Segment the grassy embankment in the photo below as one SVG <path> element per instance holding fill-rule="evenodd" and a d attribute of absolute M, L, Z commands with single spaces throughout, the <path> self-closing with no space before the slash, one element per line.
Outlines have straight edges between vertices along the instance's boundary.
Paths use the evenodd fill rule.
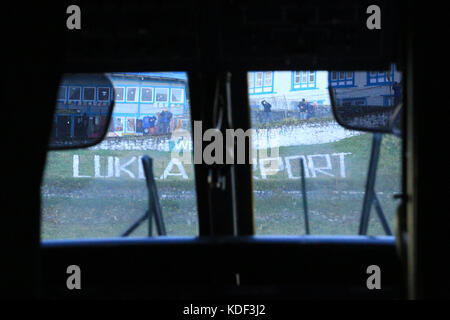
<path fill-rule="evenodd" d="M 154 168 L 155 176 L 160 177 L 170 161 L 170 153 L 153 151 L 123 151 L 82 149 L 78 150 L 51 152 L 48 156 L 48 163 L 43 185 L 42 210 L 43 217 L 42 232 L 42 239 L 101 237 L 117 236 L 145 212 L 147 204 L 145 183 L 143 179 L 129 177 L 127 173 L 121 172 L 120 178 L 94 178 L 94 155 L 100 156 L 101 174 L 106 175 L 108 157 L 118 157 L 122 164 L 132 158 L 147 154 L 154 158 Z M 329 170 L 333 177 L 318 173 L 317 177 L 306 179 L 310 217 L 310 227 L 312 234 L 357 234 L 370 150 L 371 134 L 364 134 L 336 142 L 316 145 L 281 147 L 278 154 L 282 157 L 297 155 L 330 154 L 344 152 L 352 153 L 345 156 L 346 177 L 340 177 L 339 157 L 331 156 L 333 170 Z M 255 227 L 257 234 L 304 234 L 302 199 L 300 193 L 300 179 L 288 179 L 287 171 L 283 170 L 263 181 L 259 169 L 255 173 L 254 185 Z M 157 183 L 167 229 L 169 235 L 196 235 L 198 227 L 192 165 L 184 165 L 189 179 L 185 180 L 180 177 L 169 177 L 165 180 L 158 180 Z M 383 140 L 376 186 L 383 208 L 391 226 L 397 202 L 392 199 L 393 192 L 400 191 L 400 141 L 392 136 L 385 136 Z M 369 230 L 370 234 L 384 234 L 372 209 L 372 219 Z M 90 176 L 90 178 L 73 178 L 73 155 L 79 155 L 79 174 Z M 293 174 L 297 176 L 299 171 L 299 160 L 291 162 Z M 128 168 L 134 175 L 138 175 L 137 159 Z M 132 236 L 145 236 L 146 226 L 142 226 Z M 175 166 L 172 172 L 178 172 Z"/>

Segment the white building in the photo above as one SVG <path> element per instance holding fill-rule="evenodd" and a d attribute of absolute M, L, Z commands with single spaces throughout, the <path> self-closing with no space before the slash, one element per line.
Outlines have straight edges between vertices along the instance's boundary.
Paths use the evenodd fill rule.
<path fill-rule="evenodd" d="M 340 72 L 314 71 L 254 71 L 248 73 L 248 81 L 250 105 L 252 109 L 262 110 L 261 101 L 266 99 L 272 106 L 272 110 L 296 110 L 296 106 L 302 99 L 322 105 L 329 106 L 330 102 L 328 88 L 329 82 L 335 88 L 340 88 L 346 90 L 340 90 L 343 95 L 339 96 L 349 103 L 362 105 L 371 105 L 373 101 L 366 98 L 377 96 L 377 99 L 383 99 L 381 105 L 388 105 L 389 99 L 392 99 L 394 94 L 391 89 L 392 84 L 396 81 L 401 82 L 401 73 L 396 70 L 395 65 L 392 65 L 390 72 L 348 72 L 344 71 Z M 380 105 L 377 101 L 376 105 Z"/>

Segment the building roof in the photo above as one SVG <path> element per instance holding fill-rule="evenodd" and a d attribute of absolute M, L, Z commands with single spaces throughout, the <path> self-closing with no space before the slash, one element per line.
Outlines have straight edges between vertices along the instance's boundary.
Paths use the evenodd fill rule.
<path fill-rule="evenodd" d="M 138 76 L 148 78 L 157 79 L 170 80 L 174 80 L 187 81 L 187 74 L 184 72 L 124 72 L 115 72 L 111 74 L 114 76 Z"/>

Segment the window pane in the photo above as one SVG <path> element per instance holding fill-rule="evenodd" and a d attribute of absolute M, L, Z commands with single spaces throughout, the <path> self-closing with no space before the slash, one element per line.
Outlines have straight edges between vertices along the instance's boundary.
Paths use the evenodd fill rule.
<path fill-rule="evenodd" d="M 98 100 L 101 101 L 109 101 L 110 89 L 108 88 L 98 88 Z"/>
<path fill-rule="evenodd" d="M 148 102 L 152 102 L 153 100 L 153 89 L 151 88 L 142 88 L 141 91 L 141 101 Z"/>
<path fill-rule="evenodd" d="M 183 89 L 173 88 L 171 90 L 172 92 L 171 101 L 175 103 L 178 103 L 183 102 L 184 98 L 184 91 Z"/>
<path fill-rule="evenodd" d="M 116 117 L 115 120 L 115 129 L 113 130 L 122 132 L 123 130 L 123 124 L 124 118 L 122 117 Z"/>
<path fill-rule="evenodd" d="M 264 75 L 264 86 L 272 86 L 272 72 L 265 72 Z"/>
<path fill-rule="evenodd" d="M 58 92 L 57 99 L 60 100 L 65 100 L 66 94 L 66 87 L 59 87 Z"/>
<path fill-rule="evenodd" d="M 135 126 L 136 118 L 127 118 L 127 132 L 129 133 L 133 133 L 137 130 L 135 130 Z"/>
<path fill-rule="evenodd" d="M 277 85 L 277 92 L 255 94 L 249 92 L 250 105 L 259 107 L 251 109 L 251 120 L 254 131 L 253 140 L 253 177 L 255 233 L 261 235 L 304 235 L 306 227 L 304 205 L 306 200 L 311 235 L 357 235 L 360 220 L 372 141 L 372 134 L 343 128 L 334 119 L 330 105 L 328 89 L 328 72 L 317 71 L 313 79 L 316 84 L 315 88 L 304 90 L 292 90 L 299 72 L 273 71 L 273 80 Z M 401 193 L 401 140 L 394 135 L 383 135 L 375 187 L 383 211 L 392 231 L 394 217 L 398 202 L 393 197 L 395 193 Z M 368 230 L 370 235 L 385 235 L 384 230 L 373 208 Z M 368 106 L 363 90 L 360 96 L 352 96 L 343 102 L 351 106 Z M 334 80 L 344 79 L 349 75 L 353 78 L 353 72 L 334 72 L 329 76 Z M 353 80 L 355 86 L 367 89 L 367 77 L 358 77 Z M 304 164 L 305 197 L 303 198 L 301 160 Z M 311 80 L 312 73 L 302 72 L 301 77 L 308 76 L 307 80 Z M 268 101 L 270 108 L 263 107 Z M 402 76 L 395 73 L 396 80 Z"/>
<path fill-rule="evenodd" d="M 69 90 L 69 100 L 80 100 L 81 96 L 81 88 L 79 87 L 70 87 Z"/>
<path fill-rule="evenodd" d="M 306 83 L 307 81 L 307 73 L 303 71 L 301 74 L 302 74 L 302 81 L 301 79 L 302 83 Z"/>
<path fill-rule="evenodd" d="M 124 88 L 118 87 L 119 88 L 114 88 L 115 96 L 115 101 L 123 101 L 124 99 Z"/>
<path fill-rule="evenodd" d="M 253 88 L 254 82 L 254 76 L 253 72 L 249 72 L 248 75 L 248 86 L 249 88 Z"/>
<path fill-rule="evenodd" d="M 136 92 L 136 88 L 127 88 L 127 102 L 135 102 L 137 99 Z"/>
<path fill-rule="evenodd" d="M 262 72 L 257 72 L 256 75 L 255 87 L 261 87 L 262 85 Z"/>
<path fill-rule="evenodd" d="M 84 100 L 86 100 L 91 101 L 95 99 L 95 88 L 84 88 L 83 95 Z"/>
<path fill-rule="evenodd" d="M 137 221 L 148 209 L 148 195 L 141 157 L 148 154 L 153 160 L 153 171 L 159 196 L 159 200 L 168 236 L 198 236 L 198 225 L 194 171 L 192 163 L 192 148 L 191 129 L 189 109 L 184 98 L 188 84 L 187 74 L 183 72 L 131 73 L 116 72 L 108 75 L 115 90 L 116 97 L 125 95 L 127 101 L 136 101 L 142 88 L 146 89 L 156 84 L 169 85 L 172 89 L 171 96 L 178 101 L 174 110 L 172 105 L 165 104 L 141 103 L 138 109 L 137 103 L 116 102 L 106 138 L 99 144 L 90 148 L 49 152 L 41 188 L 41 239 L 73 239 L 118 237 Z M 72 125 L 83 125 L 83 117 L 78 117 L 72 122 L 72 116 L 58 116 L 60 131 L 70 132 Z M 145 237 L 149 234 L 147 220 L 129 236 L 132 237 Z M 92 117 L 88 116 L 89 125 L 98 126 L 103 121 L 102 117 Z M 159 88 L 160 100 L 167 100 L 169 93 L 168 88 Z M 157 234 L 155 224 L 153 220 L 153 235 Z M 144 90 L 143 99 L 151 95 Z"/>
<path fill-rule="evenodd" d="M 168 88 L 157 88 L 155 89 L 156 95 L 156 101 L 159 102 L 168 102 Z"/>

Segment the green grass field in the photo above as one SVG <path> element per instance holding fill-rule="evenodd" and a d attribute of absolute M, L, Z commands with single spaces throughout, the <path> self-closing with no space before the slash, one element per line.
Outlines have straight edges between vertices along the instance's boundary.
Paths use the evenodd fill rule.
<path fill-rule="evenodd" d="M 147 205 L 145 180 L 139 178 L 138 157 L 147 154 L 153 158 L 155 176 L 160 178 L 170 161 L 170 153 L 154 151 L 125 151 L 80 149 L 67 151 L 55 151 L 48 154 L 47 166 L 42 187 L 42 220 L 41 229 L 42 239 L 97 238 L 118 236 L 140 216 L 145 212 Z M 255 229 L 257 234 L 275 234 L 304 235 L 303 210 L 299 179 L 289 179 L 285 157 L 304 155 L 329 155 L 341 153 L 350 153 L 345 156 L 345 177 L 341 177 L 339 156 L 330 156 L 332 169 L 324 171 L 334 176 L 317 172 L 316 177 L 306 178 L 311 234 L 349 235 L 357 233 L 370 152 L 371 134 L 363 134 L 332 143 L 279 148 L 279 155 L 283 160 L 284 169 L 262 180 L 261 169 L 254 170 L 254 205 Z M 164 180 L 156 180 L 167 230 L 169 235 L 196 235 L 198 231 L 195 188 L 192 165 L 183 165 L 188 179 L 177 176 L 169 176 Z M 397 204 L 392 195 L 401 190 L 401 141 L 395 137 L 386 135 L 383 140 L 377 177 L 376 189 L 391 228 Z M 135 157 L 137 157 L 127 168 L 134 177 L 123 171 L 119 177 L 95 178 L 94 155 L 99 155 L 100 175 L 107 175 L 108 157 L 113 165 L 116 158 L 123 164 Z M 369 231 L 373 235 L 382 235 L 383 231 L 373 211 Z M 79 159 L 79 175 L 90 177 L 73 178 L 73 159 L 75 154 Z M 291 175 L 299 176 L 299 160 L 290 160 Z M 145 236 L 147 225 L 143 225 L 131 236 Z M 314 158 L 320 168 L 324 166 L 325 157 Z M 176 173 L 178 169 L 174 167 L 171 173 Z"/>

